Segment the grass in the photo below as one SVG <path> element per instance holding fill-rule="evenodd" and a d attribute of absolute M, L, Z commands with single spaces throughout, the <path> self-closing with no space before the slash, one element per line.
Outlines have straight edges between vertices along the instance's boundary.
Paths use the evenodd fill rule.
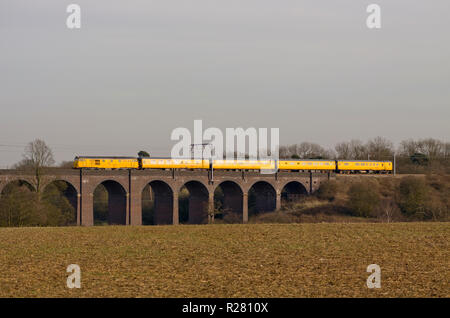
<path fill-rule="evenodd" d="M 295 224 L 269 224 L 135 227 L 127 226 L 44 228 L 0 228 L 0 297 L 449 297 L 449 245 L 450 223 L 427 223 Z M 81 289 L 66 288 L 66 267 L 73 263 L 81 266 Z M 366 288 L 367 266 L 373 262 L 381 266 L 381 289 Z"/>

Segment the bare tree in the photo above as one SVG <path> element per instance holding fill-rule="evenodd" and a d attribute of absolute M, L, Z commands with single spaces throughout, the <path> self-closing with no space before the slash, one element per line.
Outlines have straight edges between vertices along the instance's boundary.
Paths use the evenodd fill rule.
<path fill-rule="evenodd" d="M 317 144 L 308 142 L 302 142 L 302 143 L 296 146 L 297 153 L 296 153 L 299 157 L 303 159 L 320 158 L 328 158 L 333 156 L 334 154 L 330 151 L 325 150 L 323 147 Z"/>
<path fill-rule="evenodd" d="M 43 179 L 43 173 L 46 167 L 50 167 L 55 163 L 52 151 L 43 140 L 37 139 L 28 144 L 25 148 L 23 159 L 15 168 L 29 169 L 33 170 L 35 178 L 35 186 L 36 192 L 40 193 Z"/>
<path fill-rule="evenodd" d="M 298 151 L 297 147 L 298 148 L 296 144 L 292 145 L 287 147 L 288 155 L 290 157 L 292 157 L 294 155 L 298 155 Z"/>
<path fill-rule="evenodd" d="M 352 153 L 349 142 L 340 142 L 342 143 L 338 143 L 335 147 L 335 150 L 337 154 L 337 159 L 353 159 L 352 157 Z"/>
<path fill-rule="evenodd" d="M 358 160 L 367 159 L 367 151 L 366 147 L 361 140 L 351 140 L 349 144 L 349 145 L 351 152 L 352 156 L 351 154 L 352 159 Z"/>
<path fill-rule="evenodd" d="M 431 159 L 437 158 L 443 156 L 444 152 L 445 144 L 437 139 L 429 138 L 428 139 L 424 139 L 419 141 L 421 152 L 428 156 Z"/>
<path fill-rule="evenodd" d="M 379 160 L 385 160 L 390 159 L 393 155 L 393 151 L 394 147 L 392 142 L 382 137 L 377 137 L 373 139 L 368 141 L 367 146 L 366 146 L 368 154 L 370 155 L 370 159 Z"/>
<path fill-rule="evenodd" d="M 289 151 L 287 146 L 280 146 L 279 149 L 279 157 L 283 159 L 289 158 Z"/>
<path fill-rule="evenodd" d="M 381 219 L 383 219 L 388 223 L 389 223 L 395 220 L 394 219 L 398 218 L 401 214 L 400 210 L 396 203 L 391 199 L 383 199 L 380 204 L 379 208 L 378 215 Z"/>
<path fill-rule="evenodd" d="M 409 157 L 419 152 L 419 147 L 418 142 L 412 139 L 407 139 L 409 140 L 405 140 L 400 143 L 399 152 L 401 155 Z"/>

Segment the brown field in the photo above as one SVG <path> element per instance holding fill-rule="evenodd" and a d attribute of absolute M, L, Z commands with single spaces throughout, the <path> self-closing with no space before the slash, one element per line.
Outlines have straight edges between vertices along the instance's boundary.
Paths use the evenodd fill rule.
<path fill-rule="evenodd" d="M 137 227 L 126 226 L 39 228 L 0 228 L 0 297 L 7 297 L 449 297 L 449 251 L 450 223 L 396 223 L 320 224 L 269 224 Z M 373 262 L 381 266 L 381 289 L 366 288 L 367 266 Z M 68 289 L 66 267 L 73 263 L 81 265 L 81 289 Z"/>

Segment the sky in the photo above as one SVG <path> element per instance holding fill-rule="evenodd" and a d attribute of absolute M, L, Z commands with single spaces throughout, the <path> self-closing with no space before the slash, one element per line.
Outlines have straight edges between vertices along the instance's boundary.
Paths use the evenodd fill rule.
<path fill-rule="evenodd" d="M 450 141 L 450 2 L 446 0 L 339 0 L 152 0 L 148 1 L 128 0 L 0 0 L 0 168 L 5 168 L 21 160 L 25 143 L 37 138 L 45 140 L 53 150 L 56 161 L 71 160 L 77 155 L 134 155 L 142 149 L 159 156 L 168 155 L 175 142 L 170 139 L 171 131 L 179 126 L 193 130 L 194 119 L 203 119 L 203 128 L 280 128 L 280 144 L 291 144 L 309 140 L 331 148 L 338 142 L 354 139 L 366 140 L 381 135 L 397 144 L 404 139 L 429 137 Z M 81 6 L 81 29 L 68 29 L 66 8 L 71 2 Z M 371 2 L 381 6 L 381 29 L 368 29 L 366 8 Z"/>

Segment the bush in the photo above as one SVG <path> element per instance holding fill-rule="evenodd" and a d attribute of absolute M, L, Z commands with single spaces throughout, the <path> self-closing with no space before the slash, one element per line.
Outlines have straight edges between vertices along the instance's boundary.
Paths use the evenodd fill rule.
<path fill-rule="evenodd" d="M 361 183 L 356 183 L 351 186 L 348 193 L 349 197 L 349 204 L 350 208 L 356 216 L 360 216 L 367 217 L 375 215 L 375 209 L 379 206 L 380 199 L 378 191 L 375 187 L 370 184 L 366 182 L 359 182 Z"/>
<path fill-rule="evenodd" d="M 250 223 L 298 223 L 298 218 L 295 216 L 289 213 L 277 212 L 266 212 L 268 213 L 264 213 L 250 217 L 249 222 Z"/>
<path fill-rule="evenodd" d="M 402 179 L 399 185 L 397 202 L 402 212 L 408 216 L 424 217 L 426 213 L 426 207 L 429 202 L 429 190 L 423 178 L 410 176 L 412 177 L 406 177 Z"/>
<path fill-rule="evenodd" d="M 395 202 L 395 201 L 390 198 L 384 198 L 386 199 L 382 199 L 376 210 L 377 218 L 384 222 L 390 223 L 389 222 L 399 221 L 403 220 L 402 214 L 398 206 Z"/>
<path fill-rule="evenodd" d="M 332 180 L 329 180 L 322 183 L 321 183 L 320 187 L 316 193 L 317 193 L 317 197 L 320 199 L 327 200 L 331 201 L 334 200 L 338 191 L 338 185 L 336 181 Z"/>
<path fill-rule="evenodd" d="M 242 214 L 233 212 L 233 211 L 224 210 L 222 213 L 223 217 L 222 218 L 223 223 L 230 224 L 239 224 L 243 222 Z"/>

